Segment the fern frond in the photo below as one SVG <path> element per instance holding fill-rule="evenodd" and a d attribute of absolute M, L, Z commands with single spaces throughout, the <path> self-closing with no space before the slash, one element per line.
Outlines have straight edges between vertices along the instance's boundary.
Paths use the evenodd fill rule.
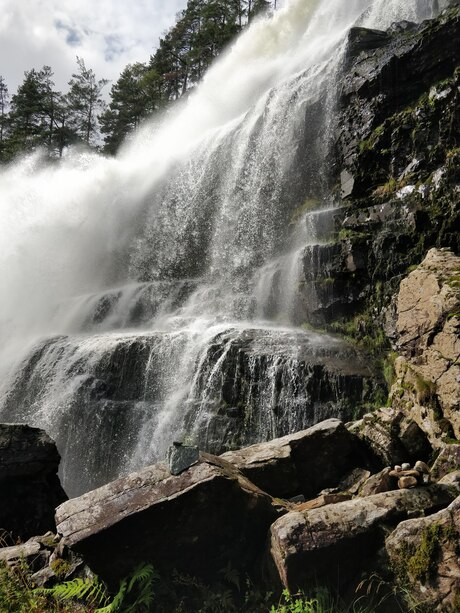
<path fill-rule="evenodd" d="M 34 592 L 61 600 L 90 600 L 93 605 L 105 605 L 108 599 L 107 591 L 103 583 L 96 577 L 91 580 L 78 578 L 57 585 L 51 588 L 37 588 Z"/>
<path fill-rule="evenodd" d="M 120 608 L 123 603 L 125 596 L 127 592 L 127 580 L 123 579 L 120 584 L 119 589 L 112 602 L 101 608 L 98 608 L 94 613 L 115 613 L 120 610 Z"/>
<path fill-rule="evenodd" d="M 159 576 L 151 564 L 147 564 L 145 565 L 140 565 L 134 569 L 132 573 L 131 578 L 129 582 L 127 592 L 130 593 L 136 583 L 144 584 L 151 583 L 155 580 L 159 580 Z"/>

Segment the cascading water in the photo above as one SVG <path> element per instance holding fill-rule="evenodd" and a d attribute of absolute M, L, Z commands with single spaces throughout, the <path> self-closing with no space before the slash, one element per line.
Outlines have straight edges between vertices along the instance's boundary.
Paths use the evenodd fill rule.
<path fill-rule="evenodd" d="M 293 431 L 330 415 L 348 415 L 342 396 L 356 402 L 362 394 L 362 366 L 353 351 L 335 339 L 295 328 L 313 310 L 318 300 L 308 278 L 327 268 L 336 202 L 330 197 L 327 153 L 333 126 L 337 79 L 347 31 L 355 23 L 381 29 L 400 19 L 416 21 L 433 16 L 435 2 L 416 0 L 291 0 L 271 18 L 257 21 L 211 69 L 200 86 L 173 114 L 146 126 L 114 160 L 74 151 L 59 165 L 45 165 L 38 154 L 0 171 L 1 280 L 0 418 L 43 426 L 56 440 L 63 456 L 62 475 L 71 496 L 161 457 L 172 440 L 186 435 L 216 453 L 234 444 L 245 444 Z M 300 304 L 298 285 L 307 285 Z"/>

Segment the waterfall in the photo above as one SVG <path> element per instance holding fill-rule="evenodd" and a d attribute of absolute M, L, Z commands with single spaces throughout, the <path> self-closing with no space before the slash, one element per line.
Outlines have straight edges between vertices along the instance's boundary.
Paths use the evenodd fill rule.
<path fill-rule="evenodd" d="M 354 24 L 383 29 L 401 19 L 417 21 L 433 16 L 433 1 L 412 0 L 290 0 L 272 16 L 256 21 L 215 64 L 192 94 L 172 110 L 146 124 L 114 159 L 78 150 L 70 151 L 61 164 L 46 164 L 39 152 L 0 170 L 0 276 L 2 283 L 0 306 L 0 419 L 42 426 L 56 439 L 63 457 L 62 472 L 65 488 L 73 495 L 164 456 L 167 446 L 176 438 L 194 441 L 213 452 L 294 431 L 330 415 L 348 416 L 344 391 L 352 402 L 363 393 L 359 358 L 335 339 L 298 328 L 319 306 L 312 278 L 325 273 L 332 252 L 333 216 L 340 204 L 331 194 L 327 157 L 334 126 L 337 82 L 348 29 Z M 299 298 L 298 284 L 304 283 L 304 301 Z"/>

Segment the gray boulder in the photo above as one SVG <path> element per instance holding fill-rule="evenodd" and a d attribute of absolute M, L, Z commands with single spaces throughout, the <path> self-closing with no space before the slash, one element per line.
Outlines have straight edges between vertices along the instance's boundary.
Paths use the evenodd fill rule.
<path fill-rule="evenodd" d="M 362 462 L 360 441 L 349 432 L 339 419 L 329 419 L 303 431 L 264 443 L 257 444 L 235 451 L 224 453 L 221 457 L 235 466 L 249 479 L 259 487 L 274 497 L 287 498 L 302 494 L 308 499 L 313 497 L 326 488 L 337 486 L 343 476 Z"/>
<path fill-rule="evenodd" d="M 433 485 L 428 487 L 380 493 L 366 498 L 359 498 L 302 512 L 293 511 L 278 519 L 270 529 L 270 548 L 271 568 L 282 585 L 292 590 L 305 586 L 316 577 L 321 577 L 321 582 L 331 582 L 337 588 L 344 587 L 361 573 L 363 568 L 370 569 L 375 562 L 376 554 L 383 546 L 385 532 L 414 513 L 432 512 L 444 507 L 452 501 L 459 492 L 450 486 Z"/>
<path fill-rule="evenodd" d="M 434 464 L 431 471 L 432 477 L 434 480 L 438 480 L 442 478 L 453 471 L 460 470 L 460 444 L 454 444 L 450 445 L 443 447 Z"/>
<path fill-rule="evenodd" d="M 169 469 L 172 475 L 178 475 L 200 460 L 199 459 L 199 450 L 197 446 L 187 446 L 175 441 L 168 451 L 168 459 Z"/>
<path fill-rule="evenodd" d="M 233 466 L 221 458 L 201 453 L 198 463 L 176 476 L 172 476 L 165 465 L 159 464 L 149 467 L 64 503 L 56 511 L 57 526 L 65 545 L 83 557 L 92 570 L 111 585 L 115 585 L 138 564 L 149 562 L 161 573 L 166 575 L 174 570 L 206 579 L 211 578 L 230 564 L 244 572 L 252 569 L 258 556 L 262 551 L 269 527 L 282 511 L 273 503 L 272 499 L 249 481 Z"/>

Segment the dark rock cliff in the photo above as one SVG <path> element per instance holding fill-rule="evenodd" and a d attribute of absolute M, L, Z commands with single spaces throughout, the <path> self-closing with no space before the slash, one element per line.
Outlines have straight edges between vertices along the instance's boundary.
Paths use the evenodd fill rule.
<path fill-rule="evenodd" d="M 405 22 L 395 24 L 386 32 L 354 28 L 349 35 L 349 48 L 342 79 L 335 156 L 336 181 L 344 206 L 336 212 L 336 240 L 329 268 L 315 280 L 321 298 L 313 320 L 316 324 L 349 336 L 378 353 L 389 347 L 385 332 L 391 337 L 394 332 L 394 296 L 403 277 L 424 258 L 431 247 L 451 248 L 456 253 L 460 248 L 458 229 L 460 225 L 460 7 L 454 6 L 445 11 L 436 19 L 417 25 Z"/>

